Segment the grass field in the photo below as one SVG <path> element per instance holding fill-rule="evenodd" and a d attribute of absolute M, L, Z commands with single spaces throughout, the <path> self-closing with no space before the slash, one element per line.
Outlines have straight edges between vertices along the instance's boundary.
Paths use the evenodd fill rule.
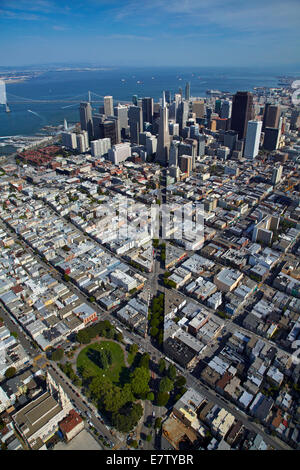
<path fill-rule="evenodd" d="M 110 341 L 100 341 L 99 343 L 95 343 L 88 346 L 83 349 L 78 356 L 77 361 L 77 368 L 82 367 L 91 369 L 97 375 L 103 376 L 104 375 L 116 384 L 124 382 L 125 377 L 127 369 L 125 365 L 124 358 L 124 354 L 122 349 L 117 343 Z M 101 369 L 97 364 L 88 357 L 89 352 L 103 350 L 103 348 L 109 350 L 112 356 L 112 364 L 105 370 Z"/>

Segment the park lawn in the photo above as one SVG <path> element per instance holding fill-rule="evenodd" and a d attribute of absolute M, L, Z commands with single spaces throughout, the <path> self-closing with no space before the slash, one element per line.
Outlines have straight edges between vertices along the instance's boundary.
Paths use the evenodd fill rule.
<path fill-rule="evenodd" d="M 92 369 L 95 373 L 95 375 L 103 376 L 103 373 L 113 382 L 117 384 L 119 383 L 121 370 L 125 368 L 124 355 L 122 348 L 118 344 L 111 341 L 101 341 L 98 343 L 94 343 L 86 347 L 82 350 L 78 356 L 77 361 L 77 369 L 81 366 Z M 87 356 L 88 351 L 92 349 L 100 351 L 102 347 L 103 348 L 111 351 L 112 358 L 112 364 L 105 371 L 102 369 L 91 360 Z"/>

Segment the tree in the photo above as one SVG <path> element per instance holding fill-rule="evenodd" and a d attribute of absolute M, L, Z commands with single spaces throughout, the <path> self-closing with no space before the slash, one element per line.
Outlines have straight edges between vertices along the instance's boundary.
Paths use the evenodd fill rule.
<path fill-rule="evenodd" d="M 149 392 L 147 395 L 147 400 L 152 401 L 154 400 L 154 393 L 153 392 Z"/>
<path fill-rule="evenodd" d="M 172 380 L 170 378 L 166 377 L 165 377 L 161 379 L 159 386 L 159 392 L 169 392 L 174 388 L 174 384 Z"/>
<path fill-rule="evenodd" d="M 65 273 L 63 276 L 63 279 L 67 282 L 71 281 L 70 280 L 70 276 L 69 275 Z"/>
<path fill-rule="evenodd" d="M 169 364 L 171 365 L 169 366 L 167 374 L 170 379 L 173 380 L 175 379 L 176 375 L 176 369 L 174 365 L 173 364 Z"/>
<path fill-rule="evenodd" d="M 150 434 L 148 434 L 146 438 L 146 441 L 149 442 L 152 440 L 152 435 Z"/>
<path fill-rule="evenodd" d="M 76 340 L 82 344 L 88 344 L 90 341 L 90 337 L 86 329 L 83 329 L 78 332 L 76 336 Z"/>
<path fill-rule="evenodd" d="M 158 392 L 157 397 L 157 405 L 160 406 L 166 406 L 167 402 L 168 404 L 169 397 L 169 393 L 165 392 Z"/>
<path fill-rule="evenodd" d="M 16 368 L 14 367 L 9 367 L 5 372 L 5 376 L 6 378 L 10 378 L 13 377 L 16 373 Z"/>
<path fill-rule="evenodd" d="M 139 363 L 139 367 L 142 367 L 146 369 L 150 369 L 149 368 L 150 355 L 148 353 L 144 353 L 141 357 Z"/>
<path fill-rule="evenodd" d="M 150 372 L 146 369 L 143 367 L 138 367 L 131 373 L 130 378 L 130 382 L 132 391 L 135 395 L 139 396 L 143 394 L 147 394 L 149 391 Z"/>
<path fill-rule="evenodd" d="M 186 378 L 182 376 L 179 376 L 176 380 L 175 385 L 178 389 L 179 388 L 183 387 L 186 383 Z"/>
<path fill-rule="evenodd" d="M 162 423 L 162 419 L 161 417 L 157 417 L 155 421 L 154 427 L 156 428 L 154 429 L 158 429 L 160 428 Z"/>
<path fill-rule="evenodd" d="M 129 348 L 129 352 L 134 355 L 138 352 L 138 345 L 133 343 L 134 344 L 131 344 Z"/>
<path fill-rule="evenodd" d="M 161 358 L 158 365 L 159 366 L 159 370 L 160 374 L 163 374 L 164 370 L 165 372 L 166 366 L 166 361 L 165 363 L 164 359 Z"/>
<path fill-rule="evenodd" d="M 57 348 L 57 349 L 53 351 L 51 355 L 51 359 L 55 361 L 59 361 L 63 358 L 64 354 L 64 352 L 62 348 Z"/>

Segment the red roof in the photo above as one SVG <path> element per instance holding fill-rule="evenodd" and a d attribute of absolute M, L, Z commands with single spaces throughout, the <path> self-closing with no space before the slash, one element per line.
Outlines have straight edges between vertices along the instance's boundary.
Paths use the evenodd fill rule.
<path fill-rule="evenodd" d="M 59 424 L 59 426 L 63 433 L 67 434 L 71 431 L 79 424 L 83 421 L 79 414 L 73 409 L 72 409 L 65 419 Z"/>

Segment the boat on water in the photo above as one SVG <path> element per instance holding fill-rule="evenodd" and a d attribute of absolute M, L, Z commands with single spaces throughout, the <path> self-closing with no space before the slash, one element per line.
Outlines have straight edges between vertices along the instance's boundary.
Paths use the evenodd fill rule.
<path fill-rule="evenodd" d="M 222 93 L 220 92 L 222 91 L 210 89 L 208 90 L 206 90 L 206 94 L 214 96 L 216 96 Z"/>

